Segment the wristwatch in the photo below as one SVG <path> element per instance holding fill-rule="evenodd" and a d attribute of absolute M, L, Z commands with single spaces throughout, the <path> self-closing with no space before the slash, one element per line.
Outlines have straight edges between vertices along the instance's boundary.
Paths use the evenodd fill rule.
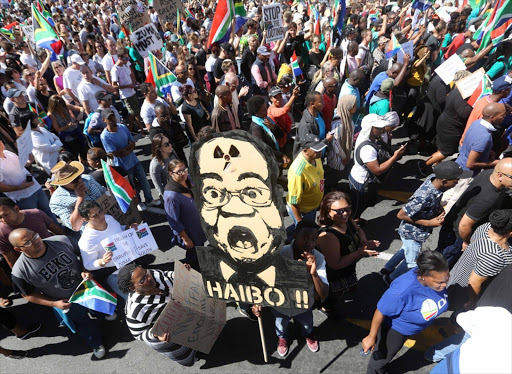
<path fill-rule="evenodd" d="M 105 261 L 102 259 L 100 263 L 100 266 L 103 267 L 106 265 Z"/>

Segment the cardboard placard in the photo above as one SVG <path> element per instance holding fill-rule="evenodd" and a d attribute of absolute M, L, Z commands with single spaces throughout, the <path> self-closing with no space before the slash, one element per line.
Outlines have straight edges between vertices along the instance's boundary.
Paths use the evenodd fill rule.
<path fill-rule="evenodd" d="M 457 82 L 456 85 L 463 99 L 465 99 L 472 95 L 482 81 L 483 77 L 485 74 L 485 69 L 481 68 L 463 79 Z"/>
<path fill-rule="evenodd" d="M 36 50 L 36 45 L 34 39 L 34 34 L 33 25 L 20 25 L 21 28 L 23 33 L 26 38 L 27 42 L 30 44 L 34 51 Z"/>
<path fill-rule="evenodd" d="M 127 27 L 131 26 L 133 32 L 136 30 L 147 24 L 151 23 L 151 20 L 145 9 L 143 4 L 136 0 L 123 0 L 118 6 L 117 10 L 121 23 Z"/>
<path fill-rule="evenodd" d="M 263 19 L 264 27 L 266 31 L 266 38 L 267 42 L 270 42 L 283 39 L 285 34 L 282 21 L 282 11 L 281 4 L 277 3 L 278 4 L 267 5 L 269 6 L 263 6 Z"/>
<path fill-rule="evenodd" d="M 402 63 L 403 63 L 403 58 L 405 54 L 409 53 L 410 57 L 411 55 L 411 61 L 415 60 L 414 59 L 414 42 L 411 40 L 406 43 L 402 44 L 400 49 L 397 54 L 397 62 Z"/>
<path fill-rule="evenodd" d="M 138 226 L 137 230 L 132 228 L 106 238 L 100 242 L 105 250 L 113 252 L 112 260 L 118 269 L 138 258 L 142 257 L 151 252 L 158 249 L 158 246 L 150 229 L 146 222 Z"/>
<path fill-rule="evenodd" d="M 158 50 L 163 47 L 163 42 L 160 36 L 156 27 L 153 23 L 151 23 L 144 26 L 133 32 L 130 36 L 130 38 L 133 43 L 134 47 L 139 53 L 142 57 L 147 57 L 150 51 Z"/>
<path fill-rule="evenodd" d="M 467 70 L 465 63 L 462 60 L 456 53 L 438 67 L 435 71 L 447 86 L 453 81 L 455 73 L 462 70 Z"/>
<path fill-rule="evenodd" d="M 25 130 L 20 137 L 19 136 L 16 140 L 18 151 L 19 164 L 21 169 L 25 169 L 24 168 L 27 162 L 33 149 L 33 145 L 31 135 L 31 129 L 28 125 Z"/>
<path fill-rule="evenodd" d="M 172 23 L 176 21 L 177 15 L 177 9 L 179 9 L 181 14 L 183 14 L 183 5 L 181 0 L 161 0 L 154 2 L 154 6 L 157 13 L 162 24 L 165 25 L 166 22 Z"/>
<path fill-rule="evenodd" d="M 122 225 L 130 225 L 134 223 L 141 223 L 141 218 L 140 213 L 137 208 L 137 203 L 134 198 L 131 203 L 131 204 L 126 213 L 123 213 L 121 209 L 114 196 L 108 191 L 104 194 L 96 201 L 100 206 L 105 213 L 106 214 L 110 215 L 115 219 Z"/>
<path fill-rule="evenodd" d="M 205 291 L 202 275 L 193 269 L 187 270 L 181 262 L 177 261 L 175 265 L 174 282 L 172 294 L 173 298 L 167 304 L 152 329 L 152 333 L 160 336 L 168 332 L 171 341 L 205 353 L 209 353 L 226 323 L 226 302 L 208 297 Z"/>

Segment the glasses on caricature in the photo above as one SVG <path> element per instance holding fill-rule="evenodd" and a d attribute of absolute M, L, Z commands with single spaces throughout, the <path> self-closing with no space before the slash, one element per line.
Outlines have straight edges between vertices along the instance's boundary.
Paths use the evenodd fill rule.
<path fill-rule="evenodd" d="M 269 205 L 272 201 L 271 190 L 263 187 L 247 187 L 241 190 L 235 191 L 229 191 L 225 188 L 209 187 L 205 187 L 203 190 L 203 194 L 205 201 L 205 203 L 211 207 L 219 208 L 229 203 L 233 196 L 237 196 L 241 201 L 250 206 L 257 207 L 264 207 Z"/>

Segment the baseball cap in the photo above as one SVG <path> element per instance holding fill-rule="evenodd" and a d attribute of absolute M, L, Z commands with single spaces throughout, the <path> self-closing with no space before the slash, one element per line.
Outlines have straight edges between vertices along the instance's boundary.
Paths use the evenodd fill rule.
<path fill-rule="evenodd" d="M 271 54 L 267 47 L 263 46 L 261 46 L 257 48 L 257 54 L 260 54 L 264 56 L 270 56 Z"/>
<path fill-rule="evenodd" d="M 76 63 L 81 65 L 85 64 L 85 62 L 79 54 L 73 54 L 70 59 L 70 60 L 72 63 Z"/>
<path fill-rule="evenodd" d="M 235 51 L 233 46 L 228 42 L 226 42 L 221 44 L 221 48 L 227 52 L 228 54 L 233 56 L 235 55 Z"/>
<path fill-rule="evenodd" d="M 499 92 L 512 88 L 512 78 L 507 75 L 505 75 L 500 77 L 493 81 L 492 86 L 492 90 L 496 92 Z"/>
<path fill-rule="evenodd" d="M 473 176 L 473 171 L 469 170 L 465 170 L 458 164 L 454 161 L 444 161 L 435 166 L 434 171 L 435 177 L 439 179 L 465 179 L 469 178 Z"/>
<path fill-rule="evenodd" d="M 384 93 L 388 93 L 393 89 L 394 85 L 394 79 L 392 78 L 387 78 L 386 80 L 385 78 L 381 85 L 380 90 L 380 91 Z"/>
<path fill-rule="evenodd" d="M 109 108 L 102 110 L 101 115 L 102 119 L 107 119 L 109 116 L 114 115 L 115 115 L 114 111 L 110 108 Z"/>
<path fill-rule="evenodd" d="M 301 147 L 304 149 L 311 149 L 316 152 L 320 152 L 321 151 L 328 146 L 327 145 L 327 144 L 322 141 L 319 137 L 313 134 L 307 134 L 301 141 Z"/>
<path fill-rule="evenodd" d="M 12 88 L 7 91 L 6 96 L 9 98 L 20 97 L 18 96 L 22 95 L 22 91 L 19 90 L 15 88 Z"/>
<path fill-rule="evenodd" d="M 102 91 L 97 91 L 95 95 L 96 100 L 100 101 L 101 100 L 107 100 L 111 98 L 112 98 L 112 94 L 104 90 L 100 90 Z"/>
<path fill-rule="evenodd" d="M 282 94 L 282 90 L 277 86 L 273 86 L 270 90 L 269 93 L 269 97 L 273 97 L 279 94 Z"/>
<path fill-rule="evenodd" d="M 179 37 L 175 34 L 171 34 L 170 37 L 171 42 L 175 43 L 179 42 Z"/>

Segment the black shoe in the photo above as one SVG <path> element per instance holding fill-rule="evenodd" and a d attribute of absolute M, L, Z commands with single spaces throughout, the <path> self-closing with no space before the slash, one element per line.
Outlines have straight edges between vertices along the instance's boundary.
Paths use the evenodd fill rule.
<path fill-rule="evenodd" d="M 11 354 L 7 356 L 7 358 L 14 359 L 22 359 L 26 357 L 28 353 L 27 351 L 19 350 L 11 350 Z"/>
<path fill-rule="evenodd" d="M 389 275 L 383 275 L 382 278 L 383 282 L 388 286 L 386 287 L 390 287 L 390 286 L 392 282 L 392 281 Z"/>
<path fill-rule="evenodd" d="M 19 340 L 24 340 L 28 339 L 31 335 L 37 332 L 42 326 L 43 325 L 39 322 L 30 326 L 27 328 L 27 332 L 21 336 L 18 337 Z"/>

